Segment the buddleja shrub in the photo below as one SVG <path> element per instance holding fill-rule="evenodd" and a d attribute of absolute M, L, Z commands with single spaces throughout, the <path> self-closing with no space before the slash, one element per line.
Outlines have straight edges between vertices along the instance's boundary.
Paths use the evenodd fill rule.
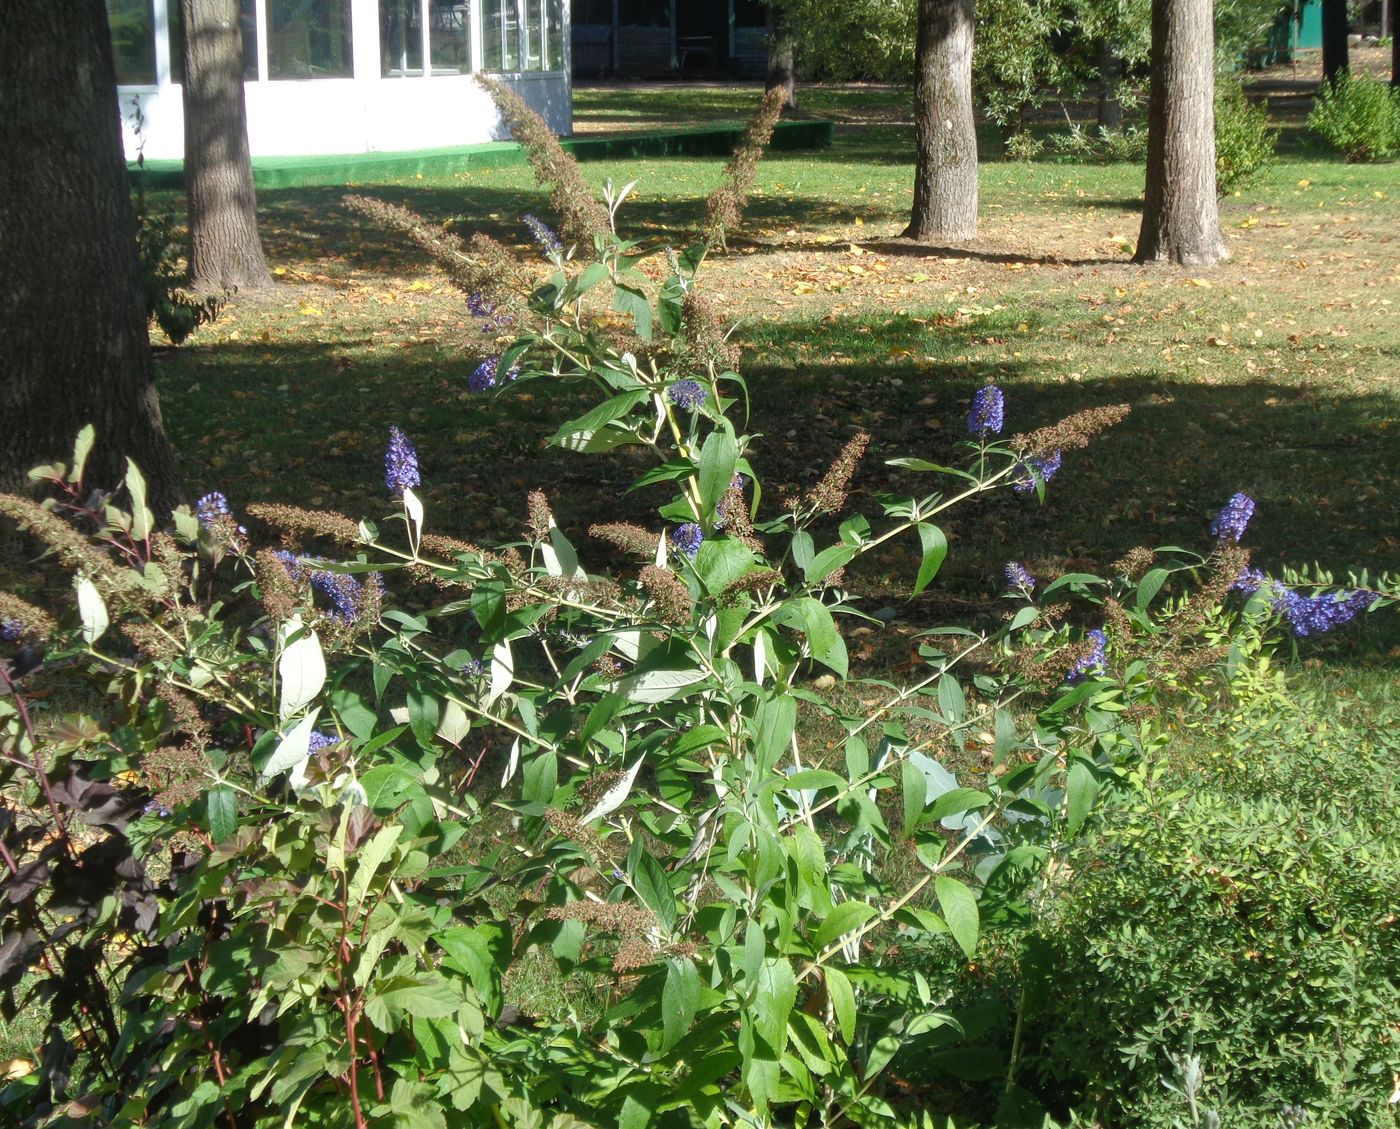
<path fill-rule="evenodd" d="M 610 231 L 620 194 L 608 193 L 607 228 L 569 250 L 537 223 L 550 275 L 532 288 L 499 243 L 459 244 L 391 208 L 383 214 L 440 254 L 488 335 L 516 334 L 469 377 L 477 391 L 574 384 L 592 391 L 595 406 L 554 433 L 554 444 L 591 457 L 635 445 L 654 457 L 634 486 L 663 494 L 654 526 L 598 525 L 591 533 L 636 563 L 607 576 L 564 536 L 542 495 L 531 496 L 523 541 L 487 549 L 435 534 L 410 437 L 393 430 L 385 466 L 395 512 L 377 523 L 283 506 L 248 507 L 283 543 L 261 549 L 219 494 L 159 525 L 134 466 L 118 495 L 94 494 L 82 476 L 88 431 L 69 465 L 39 468 L 49 503 L 0 496 L 0 512 L 43 543 L 75 580 L 76 627 L 62 631 L 37 606 L 4 596 L 0 619 L 21 648 L 2 676 L 4 914 L 0 969 L 6 1014 L 49 1008 L 37 1066 L 0 1096 L 9 1124 L 271 1127 L 867 1124 L 910 1115 L 882 1075 L 893 1054 L 956 1029 L 942 987 L 897 958 L 907 940 L 941 935 L 972 955 L 983 916 L 1007 911 L 1144 744 L 1134 706 L 1153 693 L 1141 661 L 1117 678 L 1105 634 L 1084 634 L 1028 600 L 994 631 L 935 628 L 923 640 L 924 673 L 909 685 L 865 684 L 855 715 L 812 691 L 811 674 L 850 675 L 840 622 L 862 617 L 841 571 L 896 536 L 919 541 L 916 593 L 933 581 L 947 552 L 939 515 L 996 488 L 1041 493 L 1062 457 L 1124 412 L 1105 408 L 1002 442 L 1004 399 L 989 385 L 974 400 L 965 468 L 903 458 L 896 467 L 952 486 L 883 498 L 880 525 L 846 511 L 846 489 L 867 439 L 852 439 L 809 493 L 773 504 L 761 496 L 754 437 L 743 432 L 745 385 L 698 287 L 703 251 L 649 253 Z M 522 985 L 555 969 L 567 1003 L 533 1016 Z M 1034 649 L 1000 676 L 989 659 L 1020 636 Z M 989 770 L 960 780 L 941 762 L 977 752 Z M 840 737 L 812 746 L 800 719 L 824 715 Z M 1051 692 L 1039 717 L 1008 708 L 1031 687 Z M 602 1004 L 574 1007 L 569 986 L 586 980 Z M 1149 629 L 1151 593 L 1135 605 L 1135 623 Z"/>

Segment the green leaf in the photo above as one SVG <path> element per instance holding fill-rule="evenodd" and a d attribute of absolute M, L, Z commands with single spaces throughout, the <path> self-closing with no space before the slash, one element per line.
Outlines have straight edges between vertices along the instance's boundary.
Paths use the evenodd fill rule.
<path fill-rule="evenodd" d="M 817 584 L 846 564 L 856 556 L 859 550 L 856 546 L 841 544 L 831 546 L 817 554 L 804 568 L 804 580 L 810 584 Z"/>
<path fill-rule="evenodd" d="M 862 925 L 876 915 L 877 909 L 866 901 L 848 900 L 837 905 L 821 924 L 814 937 L 814 945 L 819 950 L 823 950 L 841 937 Z"/>
<path fill-rule="evenodd" d="M 365 898 L 378 870 L 393 849 L 404 830 L 403 824 L 390 824 L 380 829 L 369 842 L 362 847 L 358 854 L 358 864 L 355 874 L 348 887 L 348 896 L 351 907 L 358 907 Z"/>
<path fill-rule="evenodd" d="M 82 639 L 91 646 L 104 634 L 110 622 L 105 604 L 96 587 L 90 579 L 84 576 L 79 578 L 76 583 L 76 594 L 80 620 Z"/>
<path fill-rule="evenodd" d="M 128 457 L 125 484 L 132 505 L 132 536 L 139 541 L 148 540 L 154 524 L 154 517 L 146 503 L 147 494 L 145 480 L 136 463 Z"/>
<path fill-rule="evenodd" d="M 840 788 L 846 786 L 846 780 L 835 772 L 823 769 L 805 769 L 788 776 L 784 786 L 793 790 L 819 790 L 825 788 Z"/>
<path fill-rule="evenodd" d="M 1068 587 L 1072 589 L 1104 584 L 1103 579 L 1093 574 L 1081 573 L 1067 573 L 1057 578 L 1045 587 L 1041 595 L 1042 601 L 1062 588 Z"/>
<path fill-rule="evenodd" d="M 757 981 L 757 991 L 753 1005 L 756 1033 L 780 1056 L 786 1047 L 788 1018 L 797 998 L 797 983 L 789 960 L 783 957 L 768 957 L 763 961 Z"/>
<path fill-rule="evenodd" d="M 1007 629 L 1008 633 L 1017 631 L 1033 622 L 1038 618 L 1040 609 L 1032 604 L 1021 608 L 1016 612 Z"/>
<path fill-rule="evenodd" d="M 1066 814 L 1067 834 L 1072 835 L 1077 833 L 1092 809 L 1099 790 L 1099 782 L 1093 770 L 1081 761 L 1076 760 L 1071 764 L 1068 774 L 1066 798 Z"/>
<path fill-rule="evenodd" d="M 847 676 L 848 662 L 845 644 L 836 628 L 829 609 L 815 598 L 803 597 L 785 603 L 774 616 L 775 621 L 805 632 L 812 658 L 832 669 L 841 679 Z"/>
<path fill-rule="evenodd" d="M 448 1129 L 441 1103 L 433 1086 L 424 1082 L 416 1082 L 400 1077 L 394 1083 L 388 1105 L 395 1129 Z"/>
<path fill-rule="evenodd" d="M 924 590 L 937 574 L 947 554 L 948 548 L 946 537 L 938 527 L 928 523 L 920 523 L 916 526 L 921 544 L 921 562 L 912 593 L 916 595 Z"/>
<path fill-rule="evenodd" d="M 796 724 L 796 701 L 790 695 L 780 694 L 763 700 L 754 712 L 753 721 L 755 732 L 753 744 L 754 754 L 754 775 L 761 777 L 766 776 L 787 752 Z"/>
<path fill-rule="evenodd" d="M 284 720 L 298 713 L 313 701 L 325 683 L 326 665 L 319 640 L 314 630 L 303 626 L 299 617 L 294 617 L 278 632 L 285 644 L 278 662 L 278 676 L 280 685 L 279 717 Z"/>
<path fill-rule="evenodd" d="M 206 799 L 206 804 L 209 832 L 216 845 L 230 839 L 237 832 L 237 794 L 231 786 L 220 784 L 209 790 Z"/>
<path fill-rule="evenodd" d="M 578 298 L 598 283 L 609 277 L 609 268 L 607 264 L 602 262 L 593 262 L 572 281 L 570 288 L 573 298 Z"/>
<path fill-rule="evenodd" d="M 81 429 L 76 437 L 72 457 L 72 466 L 68 473 L 68 481 L 75 485 L 81 482 L 87 460 L 95 443 L 95 427 L 91 424 L 87 424 Z"/>
<path fill-rule="evenodd" d="M 973 957 L 979 933 L 979 913 L 975 896 L 962 882 L 944 875 L 938 875 L 935 879 L 935 890 L 943 917 L 954 939 L 969 959 Z"/>
<path fill-rule="evenodd" d="M 666 980 L 663 988 L 661 1004 L 663 1023 L 663 1035 L 662 1052 L 666 1052 L 676 1046 L 692 1027 L 698 1009 L 701 985 L 699 976 L 693 961 L 688 958 L 679 960 L 668 958 Z"/>
<path fill-rule="evenodd" d="M 643 703 L 653 703 L 663 701 L 675 696 L 687 687 L 703 680 L 705 676 L 701 670 L 694 668 L 678 669 L 657 669 L 633 673 L 619 680 L 617 687 L 618 692 L 629 701 Z"/>
<path fill-rule="evenodd" d="M 617 1122 L 617 1129 L 644 1129 L 651 1124 L 654 1115 L 664 1096 L 664 1092 L 658 1085 L 648 1083 L 627 1087 Z"/>
<path fill-rule="evenodd" d="M 405 1012 L 421 1018 L 442 1018 L 454 1014 L 462 1002 L 447 980 L 435 976 L 430 983 L 410 976 L 402 975 L 375 981 L 366 994 L 364 1013 L 377 1028 L 388 1033 L 396 1031 Z"/>
<path fill-rule="evenodd" d="M 966 471 L 934 463 L 923 459 L 912 457 L 903 457 L 885 461 L 887 465 L 896 466 L 921 472 L 931 472 L 947 474 L 973 482 L 977 481 L 976 477 Z"/>
<path fill-rule="evenodd" d="M 427 749 L 432 749 L 441 714 L 441 703 L 437 698 L 419 689 L 413 689 L 407 695 L 407 705 L 410 728 L 421 746 Z"/>
<path fill-rule="evenodd" d="M 615 286 L 613 308 L 619 312 L 633 316 L 637 334 L 644 341 L 650 342 L 652 334 L 652 311 L 646 295 L 639 290 L 622 284 Z"/>
<path fill-rule="evenodd" d="M 798 530 L 792 534 L 790 550 L 793 561 L 797 566 L 805 571 L 813 559 L 815 554 L 814 545 L 810 534 L 804 530 Z"/>
<path fill-rule="evenodd" d="M 504 632 L 507 614 L 504 583 L 498 581 L 488 581 L 477 585 L 472 592 L 471 599 L 472 611 L 481 630 L 483 644 L 490 644 L 496 642 Z"/>
<path fill-rule="evenodd" d="M 1139 610 L 1145 610 L 1150 604 L 1171 574 L 1169 570 L 1162 568 L 1155 568 L 1146 573 L 1139 582 L 1136 594 L 1136 605 Z"/>
<path fill-rule="evenodd" d="M 733 477 L 737 455 L 737 445 L 730 423 L 725 419 L 706 439 L 701 449 L 699 467 L 699 485 L 702 512 L 707 518 L 715 513 L 716 507 L 728 489 Z"/>
<path fill-rule="evenodd" d="M 853 989 L 849 979 L 844 972 L 827 964 L 822 970 L 827 992 L 837 1024 L 843 1039 L 848 1045 L 853 1042 L 856 1022 L 856 1005 Z"/>
<path fill-rule="evenodd" d="M 906 759 L 902 767 L 902 793 L 904 814 L 903 833 L 906 837 L 911 836 L 923 816 L 923 812 L 927 801 L 927 778 L 921 769 Z"/>
<path fill-rule="evenodd" d="M 584 415 L 563 424 L 549 440 L 552 445 L 564 446 L 567 439 L 576 436 L 591 436 L 609 423 L 630 413 L 632 409 L 650 398 L 650 393 L 644 390 L 634 390 L 615 396 L 592 409 Z"/>
<path fill-rule="evenodd" d="M 968 788 L 956 788 L 939 796 L 932 805 L 929 812 L 929 819 L 941 820 L 951 815 L 978 809 L 990 803 L 992 799 L 987 793 Z"/>
<path fill-rule="evenodd" d="M 319 713 L 319 709 L 312 709 L 296 726 L 282 737 L 260 773 L 260 780 L 267 781 L 283 772 L 293 770 L 308 758 L 310 737 Z"/>
<path fill-rule="evenodd" d="M 643 901 L 655 914 L 664 927 L 669 930 L 674 924 L 676 917 L 676 900 L 665 871 L 660 862 L 653 854 L 643 852 L 632 876 L 633 883 Z"/>
<path fill-rule="evenodd" d="M 945 722 L 952 727 L 960 724 L 966 719 L 966 699 L 963 690 L 955 677 L 950 673 L 945 673 L 939 680 L 937 694 L 940 712 Z"/>
<path fill-rule="evenodd" d="M 867 1053 L 864 1077 L 867 1081 L 880 1073 L 903 1044 L 902 1038 L 894 1032 L 886 1031 L 871 1046 Z"/>

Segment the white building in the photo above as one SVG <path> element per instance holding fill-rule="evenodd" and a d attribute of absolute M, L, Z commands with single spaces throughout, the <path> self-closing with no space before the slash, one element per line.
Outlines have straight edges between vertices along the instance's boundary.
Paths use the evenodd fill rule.
<path fill-rule="evenodd" d="M 567 0 L 241 0 L 249 141 L 253 157 L 344 154 L 448 147 L 500 139 L 505 134 L 493 106 L 470 76 L 488 72 L 511 86 L 562 136 L 572 132 L 569 9 Z M 108 0 L 128 158 L 179 159 L 184 151 L 177 0 Z"/>

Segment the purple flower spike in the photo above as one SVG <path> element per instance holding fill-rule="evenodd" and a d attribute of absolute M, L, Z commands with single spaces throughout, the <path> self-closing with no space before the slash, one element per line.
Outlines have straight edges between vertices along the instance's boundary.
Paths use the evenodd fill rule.
<path fill-rule="evenodd" d="M 1026 567 L 1018 562 L 1008 562 L 1005 567 L 1005 578 L 1009 588 L 1028 594 L 1036 587 L 1036 580 Z"/>
<path fill-rule="evenodd" d="M 687 522 L 677 527 L 671 535 L 671 543 L 675 549 L 693 560 L 696 556 L 704 540 L 703 532 L 698 524 L 691 522 Z"/>
<path fill-rule="evenodd" d="M 1059 449 L 1044 458 L 1028 458 L 1019 468 L 1026 474 L 1013 483 L 1013 489 L 1020 493 L 1029 493 L 1035 489 L 1037 480 L 1048 483 L 1061 467 L 1062 453 Z"/>
<path fill-rule="evenodd" d="M 207 494 L 200 498 L 196 504 L 196 511 L 199 522 L 206 528 L 212 528 L 220 517 L 231 517 L 230 507 L 224 494 L 216 491 Z"/>
<path fill-rule="evenodd" d="M 1078 682 L 1090 674 L 1101 673 L 1105 666 L 1106 634 L 1102 629 L 1093 629 L 1086 633 L 1086 641 L 1092 641 L 1093 645 L 1091 652 L 1077 661 L 1067 677 L 1068 682 Z"/>
<path fill-rule="evenodd" d="M 552 254 L 562 250 L 562 244 L 553 230 L 544 222 L 532 214 L 522 215 L 522 221 L 529 230 L 533 239 L 546 255 Z"/>
<path fill-rule="evenodd" d="M 468 378 L 468 386 L 471 391 L 481 393 L 496 387 L 500 380 L 500 356 L 485 359 Z M 515 381 L 520 374 L 520 365 L 516 361 L 504 374 L 507 381 Z"/>
<path fill-rule="evenodd" d="M 672 384 L 667 390 L 667 396 L 674 405 L 688 411 L 695 411 L 705 404 L 708 397 L 708 390 L 696 380 L 684 379 Z"/>
<path fill-rule="evenodd" d="M 1326 633 L 1349 622 L 1359 614 L 1368 610 L 1377 598 L 1373 593 L 1362 591 L 1344 591 L 1307 596 L 1279 584 L 1273 596 L 1273 607 L 1276 612 L 1286 618 L 1294 635 L 1300 637 Z"/>
<path fill-rule="evenodd" d="M 1004 394 L 995 384 L 988 384 L 978 389 L 974 395 L 968 421 L 968 430 L 970 434 L 980 437 L 999 434 L 1004 424 Z"/>
<path fill-rule="evenodd" d="M 1230 540 L 1239 543 L 1255 511 L 1256 503 L 1250 496 L 1242 492 L 1236 492 L 1214 519 L 1211 526 L 1211 534 L 1219 541 Z"/>
<path fill-rule="evenodd" d="M 404 490 L 420 486 L 420 481 L 417 452 L 414 446 L 403 431 L 396 426 L 391 426 L 385 460 L 386 474 L 386 484 L 391 493 L 400 497 Z"/>

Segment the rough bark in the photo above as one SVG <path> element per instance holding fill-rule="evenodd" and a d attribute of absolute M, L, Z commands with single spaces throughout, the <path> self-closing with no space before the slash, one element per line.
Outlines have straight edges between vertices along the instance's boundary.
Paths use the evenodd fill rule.
<path fill-rule="evenodd" d="M 1214 140 L 1214 44 L 1212 0 L 1152 0 L 1152 46 L 1147 173 L 1144 209 L 1135 262 L 1169 261 L 1186 265 L 1213 265 L 1230 256 L 1219 223 Z"/>
<path fill-rule="evenodd" d="M 767 65 L 765 91 L 782 88 L 785 94 L 784 107 L 789 110 L 796 110 L 797 104 L 795 73 L 795 39 L 792 33 L 789 13 L 775 1 L 767 7 L 765 18 L 766 27 Z"/>
<path fill-rule="evenodd" d="M 1392 61 L 1391 59 L 1392 71 L 1391 85 L 1400 90 L 1400 0 L 1391 0 L 1389 34 L 1391 39 Z"/>
<path fill-rule="evenodd" d="M 1103 130 L 1117 130 L 1122 128 L 1123 116 L 1118 94 L 1122 73 L 1122 61 L 1111 42 L 1104 40 L 1099 43 L 1098 54 L 1099 88 L 1097 111 L 1098 126 Z"/>
<path fill-rule="evenodd" d="M 904 236 L 920 242 L 963 242 L 975 238 L 978 207 L 978 158 L 971 85 L 974 32 L 974 0 L 919 0 L 916 58 L 915 111 L 917 152 L 913 208 Z"/>
<path fill-rule="evenodd" d="M 184 168 L 191 247 L 191 287 L 198 292 L 265 288 L 273 285 L 258 236 L 255 195 L 247 135 L 242 50 L 238 0 L 179 0 L 184 31 L 183 56 Z"/>
<path fill-rule="evenodd" d="M 115 486 L 122 480 L 126 455 L 137 461 L 148 479 L 153 506 L 166 510 L 178 500 L 179 482 L 155 392 L 144 295 L 136 253 L 135 224 L 121 138 L 114 68 L 104 0 L 74 0 L 61 4 L 32 1 L 8 6 L 0 48 L 0 244 L 0 341 L 4 342 L 4 375 L 0 390 L 0 489 L 19 486 L 31 465 L 68 459 L 78 429 L 92 422 L 98 438 L 85 478 L 94 485 Z"/>
<path fill-rule="evenodd" d="M 1321 13 L 1322 53 L 1324 78 L 1334 86 L 1338 75 L 1349 67 L 1349 58 L 1347 0 L 1322 0 Z"/>

